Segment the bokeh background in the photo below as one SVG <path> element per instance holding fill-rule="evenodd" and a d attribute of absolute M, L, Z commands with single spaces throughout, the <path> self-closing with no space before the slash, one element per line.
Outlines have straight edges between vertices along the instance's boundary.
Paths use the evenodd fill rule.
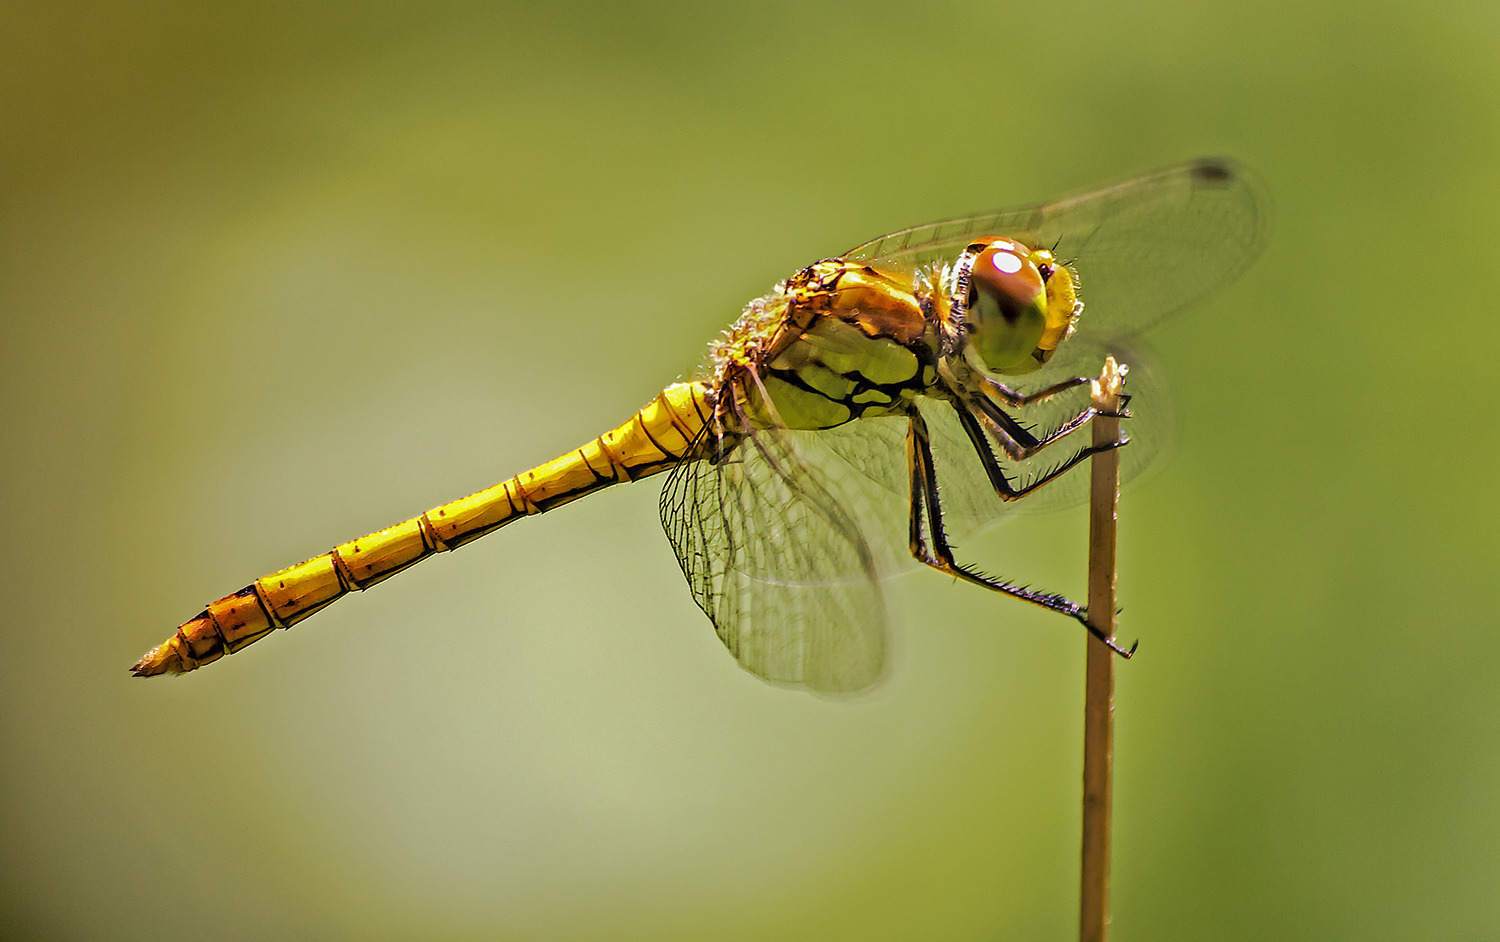
<path fill-rule="evenodd" d="M 697 363 L 705 342 L 774 281 L 800 265 L 901 225 L 1066 192 L 1203 153 L 1232 153 L 1260 171 L 1275 202 L 1267 254 L 1235 286 L 1153 333 L 1175 391 L 1176 443 L 1122 507 L 1122 633 L 1144 643 L 1119 676 L 1114 906 L 1116 939 L 1475 939 L 1500 937 L 1500 639 L 1492 592 L 1500 518 L 1493 411 L 1500 286 L 1500 35 L 1489 3 L 875 3 L 851 4 L 5 4 L 0 175 L 4 523 L 0 935 L 36 938 L 329 938 L 1062 939 L 1075 930 L 1083 633 L 1055 617 L 922 573 L 892 581 L 899 660 L 881 690 L 847 703 L 776 689 L 737 669 L 693 605 L 656 520 L 654 483 L 610 491 L 441 558 L 195 676 L 143 682 L 126 668 L 207 602 L 271 570 L 515 473 L 609 428 Z M 1079 510 L 1004 526 L 965 548 L 995 571 L 1081 596 L 1086 516 Z"/>

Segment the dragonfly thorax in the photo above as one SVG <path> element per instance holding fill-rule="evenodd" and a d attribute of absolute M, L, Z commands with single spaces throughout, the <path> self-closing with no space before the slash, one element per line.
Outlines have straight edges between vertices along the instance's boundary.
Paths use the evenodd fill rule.
<path fill-rule="evenodd" d="M 737 424 L 811 430 L 830 429 L 858 418 L 907 412 L 911 399 L 937 383 L 935 334 L 909 278 L 838 259 L 829 259 L 805 268 L 750 306 L 713 353 L 717 366 L 714 383 L 720 403 L 733 402 L 740 415 Z"/>
<path fill-rule="evenodd" d="M 869 337 L 854 324 L 835 317 L 822 317 L 765 364 L 758 374 L 759 383 L 745 392 L 759 420 L 793 429 L 829 429 L 858 418 L 904 413 L 911 399 L 931 386 L 937 375 L 933 365 L 912 348 L 889 337 Z"/>

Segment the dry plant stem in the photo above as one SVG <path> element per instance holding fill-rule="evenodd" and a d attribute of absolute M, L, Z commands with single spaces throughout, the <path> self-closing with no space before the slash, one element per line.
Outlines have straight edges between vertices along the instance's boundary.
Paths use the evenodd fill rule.
<path fill-rule="evenodd" d="M 1107 938 L 1109 922 L 1108 894 L 1111 830 L 1113 701 L 1115 655 L 1097 638 L 1086 636 L 1085 711 L 1080 906 L 1080 939 L 1084 942 L 1102 942 Z M 1090 571 L 1087 609 L 1090 622 L 1108 638 L 1114 635 L 1116 551 L 1116 513 L 1119 460 L 1118 448 L 1096 453 L 1091 460 L 1090 539 Z M 1109 357 L 1099 380 L 1094 383 L 1094 405 L 1104 412 L 1119 411 L 1119 392 L 1124 370 Z M 1106 446 L 1118 439 L 1120 422 L 1115 416 L 1099 415 L 1092 420 L 1093 446 Z"/>

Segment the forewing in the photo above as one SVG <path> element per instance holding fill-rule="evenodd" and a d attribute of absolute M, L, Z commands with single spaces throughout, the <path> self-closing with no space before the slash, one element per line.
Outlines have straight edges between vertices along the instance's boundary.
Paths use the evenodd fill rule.
<path fill-rule="evenodd" d="M 1076 267 L 1085 311 L 1078 331 L 1084 336 L 1112 337 L 1133 333 L 1234 279 L 1259 253 L 1264 243 L 1268 207 L 1258 180 L 1233 160 L 1206 157 L 1045 204 L 1006 209 L 923 225 L 886 235 L 851 250 L 844 257 L 890 270 L 911 271 L 934 262 L 950 261 L 976 237 L 1007 235 L 1039 248 L 1054 248 L 1059 259 Z"/>
<path fill-rule="evenodd" d="M 855 511 L 861 498 L 854 476 L 813 459 L 817 440 L 778 429 L 763 429 L 745 439 L 720 461 L 685 462 L 670 473 L 661 495 L 661 520 L 694 596 L 728 649 L 744 668 L 772 682 L 803 686 L 822 693 L 846 693 L 866 688 L 880 678 L 885 662 L 887 616 L 877 580 L 881 567 Z"/>
<path fill-rule="evenodd" d="M 1097 375 L 1107 354 L 1130 367 L 1125 386 L 1132 416 L 1121 428 L 1130 441 L 1121 454 L 1123 479 L 1137 475 L 1170 436 L 1170 402 L 1136 333 L 1237 277 L 1264 246 L 1268 207 L 1258 179 L 1230 160 L 1207 157 L 1045 204 L 1009 209 L 918 226 L 879 238 L 848 252 L 845 257 L 900 272 L 951 260 L 976 238 L 1005 235 L 1053 251 L 1076 271 L 1083 310 L 1075 329 L 1044 367 L 1020 377 L 995 377 L 1021 392 L 1034 391 L 1071 377 Z M 1080 502 L 1087 492 L 1086 474 L 1067 474 L 1018 502 L 1001 502 L 987 483 L 970 442 L 945 404 L 931 403 L 924 410 L 932 436 L 950 529 L 957 535 L 982 528 L 1010 511 L 1050 508 Z M 1010 413 L 1041 438 L 1088 406 L 1087 386 Z M 1002 461 L 1013 484 L 1023 485 L 1087 444 L 1088 430 L 1081 430 L 1025 462 Z"/>

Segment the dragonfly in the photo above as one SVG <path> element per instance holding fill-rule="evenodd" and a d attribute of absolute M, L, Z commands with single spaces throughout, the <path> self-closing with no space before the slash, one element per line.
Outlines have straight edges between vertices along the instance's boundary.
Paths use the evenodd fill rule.
<path fill-rule="evenodd" d="M 1264 238 L 1264 205 L 1254 178 L 1232 160 L 1207 157 L 1057 200 L 905 228 L 806 266 L 754 301 L 711 346 L 700 377 L 668 386 L 618 427 L 544 465 L 266 576 L 209 605 L 133 666 L 134 675 L 180 674 L 204 666 L 428 558 L 612 485 L 664 474 L 660 519 L 696 602 L 741 667 L 771 682 L 831 694 L 860 691 L 885 673 L 888 615 L 880 581 L 896 567 L 924 565 L 954 578 L 1068 616 L 1124 657 L 1131 653 L 1091 624 L 1083 607 L 1061 596 L 986 574 L 956 557 L 955 541 L 1052 492 L 1069 501 L 1068 472 L 1102 447 L 1066 443 L 1100 411 L 1089 388 L 1103 357 L 1125 353 L 1132 336 L 1232 280 L 1257 256 Z M 1132 378 L 1133 408 L 1140 410 L 1142 392 Z M 1150 451 L 1135 443 L 1121 454 Z"/>

